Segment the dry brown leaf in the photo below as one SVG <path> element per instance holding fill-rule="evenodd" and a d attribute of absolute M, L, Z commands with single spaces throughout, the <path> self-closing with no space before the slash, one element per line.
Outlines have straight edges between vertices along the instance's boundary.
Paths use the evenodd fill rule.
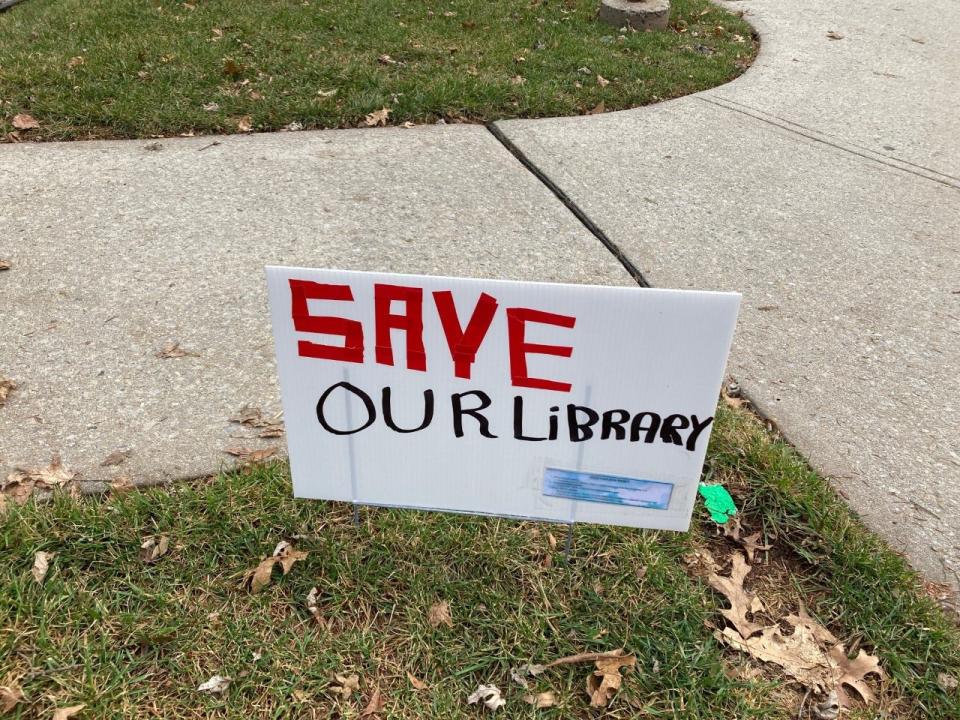
<path fill-rule="evenodd" d="M 602 101 L 595 106 L 595 107 L 585 113 L 589 115 L 600 114 L 605 113 L 605 105 Z"/>
<path fill-rule="evenodd" d="M 715 632 L 715 636 L 733 647 L 749 654 L 761 661 L 777 664 L 789 675 L 814 691 L 824 693 L 833 687 L 833 676 L 826 656 L 813 634 L 805 625 L 799 625 L 790 636 L 783 636 L 778 626 L 765 628 L 760 635 L 745 639 L 732 628 L 728 627 Z"/>
<path fill-rule="evenodd" d="M 494 685 L 479 685 L 477 689 L 467 699 L 468 704 L 474 704 L 480 701 L 491 711 L 495 711 L 507 703 L 502 697 L 499 689 Z"/>
<path fill-rule="evenodd" d="M 0 378 L 0 407 L 4 406 L 11 392 L 15 390 L 18 386 L 13 381 L 5 378 Z"/>
<path fill-rule="evenodd" d="M 276 564 L 280 564 L 283 574 L 287 574 L 295 563 L 309 556 L 307 551 L 296 551 L 287 541 L 281 541 L 274 550 L 274 554 L 261 560 L 257 567 L 246 572 L 241 583 L 241 587 L 247 587 L 253 593 L 257 593 L 265 587 L 270 584 L 273 568 Z"/>
<path fill-rule="evenodd" d="M 724 536 L 739 542 L 741 540 L 740 536 L 742 529 L 742 525 L 740 517 L 735 515 L 729 517 L 727 521 L 720 526 Z"/>
<path fill-rule="evenodd" d="M 853 703 L 852 699 L 844 686 L 849 686 L 857 692 L 865 703 L 872 704 L 876 702 L 876 697 L 865 681 L 866 676 L 870 674 L 876 674 L 881 680 L 885 678 L 885 673 L 879 665 L 879 658 L 868 654 L 861 649 L 858 654 L 852 661 L 848 658 L 843 645 L 838 643 L 830 651 L 830 660 L 833 668 L 839 702 L 842 707 L 851 707 Z"/>
<path fill-rule="evenodd" d="M 428 612 L 428 621 L 434 628 L 443 625 L 452 628 L 453 624 L 450 608 L 450 603 L 444 599 L 432 605 Z"/>
<path fill-rule="evenodd" d="M 260 449 L 255 449 L 243 447 L 235 447 L 225 448 L 224 452 L 239 458 L 250 464 L 254 464 L 259 463 L 275 455 L 278 447 L 272 446 L 271 447 Z"/>
<path fill-rule="evenodd" d="M 188 357 L 199 357 L 198 353 L 182 348 L 178 342 L 169 341 L 156 354 L 157 358 L 166 359 Z"/>
<path fill-rule="evenodd" d="M 117 495 L 132 491 L 136 487 L 129 475 L 120 475 L 110 485 L 112 493 Z"/>
<path fill-rule="evenodd" d="M 761 533 L 757 532 L 738 540 L 745 550 L 747 556 L 748 562 L 753 563 L 756 551 L 768 551 L 772 546 L 768 544 L 760 544 Z"/>
<path fill-rule="evenodd" d="M 832 40 L 839 40 L 844 38 L 844 36 L 838 32 L 831 30 L 826 33 L 826 37 Z"/>
<path fill-rule="evenodd" d="M 17 705 L 25 699 L 24 693 L 18 684 L 14 683 L 8 686 L 0 686 L 0 715 L 8 713 Z"/>
<path fill-rule="evenodd" d="M 756 595 L 746 591 L 743 587 L 743 581 L 751 569 L 744 559 L 743 553 L 733 553 L 731 571 L 730 576 L 726 577 L 714 573 L 709 575 L 707 579 L 710 585 L 717 591 L 725 596 L 730 603 L 731 608 L 721 610 L 721 614 L 736 628 L 744 639 L 764 629 L 762 625 L 757 624 L 747 619 L 747 613 L 752 614 L 763 609 L 762 605 Z"/>
<path fill-rule="evenodd" d="M 86 707 L 84 703 L 63 708 L 57 708 L 53 714 L 52 720 L 67 720 L 77 714 Z"/>
<path fill-rule="evenodd" d="M 67 63 L 68 68 L 72 69 L 85 64 L 85 58 L 82 56 L 76 56 L 71 58 Z"/>
<path fill-rule="evenodd" d="M 220 694 L 226 691 L 232 680 L 231 678 L 226 676 L 214 675 L 205 682 L 198 686 L 197 690 L 200 692 L 205 692 L 211 694 Z"/>
<path fill-rule="evenodd" d="M 50 561 L 54 558 L 55 554 L 42 551 L 38 551 L 35 555 L 34 563 L 30 573 L 38 584 L 42 584 L 48 572 Z"/>
<path fill-rule="evenodd" d="M 596 79 L 597 84 L 601 87 L 605 87 L 609 85 L 610 81 L 602 77 L 601 75 L 597 74 Z"/>
<path fill-rule="evenodd" d="M 330 685 L 330 690 L 335 694 L 339 695 L 341 699 L 348 700 L 354 691 L 359 691 L 359 677 L 355 673 L 348 676 L 337 674 L 335 677 L 335 682 Z"/>
<path fill-rule="evenodd" d="M 382 54 L 377 57 L 379 63 L 386 65 L 395 65 L 398 63 L 388 54 Z"/>
<path fill-rule="evenodd" d="M 317 587 L 312 587 L 306 598 L 306 603 L 308 611 L 310 612 L 312 616 L 320 625 L 324 626 L 326 625 L 318 606 L 318 600 L 319 592 Z"/>
<path fill-rule="evenodd" d="M 365 118 L 365 124 L 371 127 L 380 125 L 385 126 L 387 123 L 392 110 L 388 107 L 384 107 L 379 110 L 367 114 Z"/>
<path fill-rule="evenodd" d="M 253 406 L 244 406 L 236 416 L 230 418 L 230 422 L 247 426 L 258 430 L 257 436 L 261 438 L 272 438 L 281 437 L 284 433 L 284 427 L 283 423 L 275 419 L 272 420 L 264 417 L 260 408 Z"/>
<path fill-rule="evenodd" d="M 9 270 L 12 266 L 11 261 L 0 258 L 0 271 Z M 15 133 L 11 133 L 12 136 Z"/>
<path fill-rule="evenodd" d="M 252 124 L 252 120 L 251 116 L 242 116 L 236 120 L 237 130 L 241 133 L 247 133 L 252 132 L 253 127 Z"/>
<path fill-rule="evenodd" d="M 107 467 L 119 465 L 121 464 L 131 457 L 132 451 L 128 449 L 126 450 L 117 450 L 109 454 L 101 463 L 101 467 Z"/>
<path fill-rule="evenodd" d="M 537 709 L 552 707 L 556 705 L 558 701 L 554 692 L 550 691 L 546 691 L 535 695 L 531 694 L 523 696 L 526 703 L 533 705 Z"/>
<path fill-rule="evenodd" d="M 166 535 L 155 536 L 147 537 L 141 544 L 139 555 L 140 560 L 146 564 L 151 564 L 155 563 L 167 553 L 169 549 L 169 539 Z"/>
<path fill-rule="evenodd" d="M 526 84 L 526 79 L 520 75 L 516 75 L 512 77 L 511 76 L 510 81 L 512 85 L 516 85 L 518 86 Z"/>
<path fill-rule="evenodd" d="M 39 123 L 32 115 L 25 113 L 21 113 L 14 116 L 11 123 L 16 129 L 21 130 L 35 129 L 40 127 Z"/>
<path fill-rule="evenodd" d="M 591 699 L 591 707 L 606 707 L 621 686 L 622 680 L 620 673 L 620 667 L 635 667 L 636 657 L 632 655 L 610 655 L 599 658 L 595 661 L 596 669 L 587 679 L 587 692 Z"/>
<path fill-rule="evenodd" d="M 385 706 L 385 701 L 379 689 L 374 689 L 373 693 L 366 707 L 360 713 L 359 717 L 369 717 L 374 716 L 382 712 Z"/>
<path fill-rule="evenodd" d="M 408 670 L 406 674 L 411 685 L 415 691 L 420 691 L 428 689 L 429 685 L 415 676 L 410 672 Z"/>
<path fill-rule="evenodd" d="M 797 615 L 788 615 L 785 619 L 789 624 L 795 628 L 802 626 L 809 631 L 815 639 L 829 646 L 833 646 L 839 642 L 837 638 L 826 628 L 811 617 L 807 612 L 805 606 L 801 604 Z"/>

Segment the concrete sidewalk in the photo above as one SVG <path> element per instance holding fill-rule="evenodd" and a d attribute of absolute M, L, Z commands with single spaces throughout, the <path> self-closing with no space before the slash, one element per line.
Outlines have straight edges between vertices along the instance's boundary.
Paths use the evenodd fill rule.
<path fill-rule="evenodd" d="M 665 104 L 595 117 L 498 123 L 502 132 L 600 227 L 654 286 L 739 290 L 745 295 L 730 369 L 752 400 L 820 470 L 831 476 L 862 518 L 931 578 L 957 585 L 960 557 L 960 293 L 960 116 L 953 110 L 960 101 L 960 58 L 952 35 L 960 22 L 960 5 L 950 0 L 916 4 L 885 0 L 865 6 L 852 2 L 750 0 L 726 5 L 744 10 L 761 32 L 762 51 L 754 67 L 734 83 Z"/>
<path fill-rule="evenodd" d="M 656 285 L 743 291 L 744 305 L 731 370 L 757 404 L 819 469 L 833 476 L 859 514 L 931 577 L 958 585 L 960 505 L 952 491 L 960 477 L 960 262 L 960 125 L 953 108 L 960 99 L 960 62 L 949 37 L 960 16 L 956 1 L 938 0 L 914 6 L 883 0 L 867 9 L 851 1 L 752 0 L 736 4 L 761 31 L 763 50 L 754 68 L 730 85 L 661 105 L 599 116 L 497 124 L 506 137 Z M 143 483 L 210 473 L 231 462 L 224 447 L 273 445 L 228 420 L 245 404 L 274 414 L 279 408 L 261 271 L 268 263 L 609 284 L 634 282 L 613 255 L 483 127 L 433 127 L 162 140 L 158 151 L 145 141 L 0 146 L 0 186 L 17 188 L 0 209 L 0 256 L 15 264 L 0 276 L 0 373 L 21 385 L 0 413 L 0 478 L 16 466 L 44 466 L 55 452 L 87 481 L 104 482 L 124 473 Z M 168 342 L 196 354 L 166 359 L 156 356 Z M 120 465 L 101 465 L 117 449 L 131 452 Z"/>

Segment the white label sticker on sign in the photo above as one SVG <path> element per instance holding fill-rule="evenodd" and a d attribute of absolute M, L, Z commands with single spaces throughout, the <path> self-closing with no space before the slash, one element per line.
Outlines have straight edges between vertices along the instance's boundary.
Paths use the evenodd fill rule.
<path fill-rule="evenodd" d="M 554 284 L 275 267 L 267 267 L 268 288 L 295 495 L 299 497 L 570 522 L 575 521 L 682 530 L 688 527 L 739 304 L 739 294 Z"/>

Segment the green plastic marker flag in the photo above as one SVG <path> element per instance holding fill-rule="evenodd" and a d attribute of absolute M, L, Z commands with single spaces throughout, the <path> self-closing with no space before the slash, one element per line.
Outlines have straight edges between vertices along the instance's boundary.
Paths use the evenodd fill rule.
<path fill-rule="evenodd" d="M 723 524 L 733 516 L 737 511 L 736 506 L 732 498 L 726 489 L 721 485 L 709 485 L 701 483 L 699 486 L 699 494 L 704 498 L 706 507 L 714 521 L 719 524 Z"/>

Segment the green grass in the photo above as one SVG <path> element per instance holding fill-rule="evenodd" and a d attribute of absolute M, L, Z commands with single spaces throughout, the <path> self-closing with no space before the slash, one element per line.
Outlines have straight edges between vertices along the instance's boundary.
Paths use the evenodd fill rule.
<path fill-rule="evenodd" d="M 356 717 L 375 687 L 386 696 L 386 718 L 452 718 L 485 715 L 464 701 L 479 683 L 496 683 L 509 700 L 507 717 L 794 718 L 802 693 L 786 687 L 774 670 L 749 680 L 734 672 L 747 661 L 712 638 L 723 600 L 687 571 L 683 556 L 707 544 L 719 558 L 732 549 L 700 509 L 690 535 L 578 525 L 572 561 L 562 562 L 563 527 L 474 517 L 364 508 L 356 528 L 349 505 L 293 500 L 283 464 L 186 484 L 78 502 L 65 495 L 8 511 L 0 521 L 0 685 L 19 681 L 29 699 L 11 717 L 42 715 L 56 706 L 87 703 L 86 717 L 325 717 Z M 763 529 L 776 548 L 769 566 L 755 565 L 756 587 L 774 588 L 780 602 L 795 608 L 800 599 L 843 640 L 877 653 L 892 678 L 881 692 L 886 717 L 953 718 L 960 716 L 959 698 L 938 688 L 937 673 L 960 675 L 960 645 L 956 628 L 919 590 L 917 579 L 899 558 L 861 527 L 827 486 L 788 446 L 771 440 L 757 422 L 743 412 L 721 409 L 709 456 L 708 474 L 730 486 L 744 511 L 745 526 Z M 508 675 L 512 665 L 623 646 L 639 659 L 609 711 L 588 711 L 583 685 L 590 668 L 580 665 L 552 669 L 534 682 L 534 691 L 554 690 L 562 700 L 559 708 L 532 711 Z M 258 595 L 238 587 L 243 575 L 281 539 L 291 539 L 310 555 Z M 137 558 L 142 537 L 162 533 L 172 538 L 171 553 L 153 566 Z M 337 702 L 327 690 L 337 672 L 360 675 L 361 697 Z M 235 679 L 223 698 L 196 693 L 196 686 L 216 673 Z M 35 551 L 57 553 L 42 587 L 29 574 Z M 432 627 L 427 610 L 440 599 L 451 602 L 453 627 Z M 316 585 L 327 627 L 312 622 L 304 597 Z M 418 693 L 408 684 L 407 671 L 430 684 Z M 549 532 L 560 542 L 551 550 Z"/>
<path fill-rule="evenodd" d="M 144 137 L 182 133 L 235 132 L 245 118 L 254 130 L 276 130 L 296 122 L 307 128 L 353 127 L 364 123 L 365 115 L 388 106 L 391 122 L 487 121 L 511 117 L 575 115 L 603 105 L 608 110 L 627 108 L 695 92 L 729 81 L 747 68 L 758 48 L 745 21 L 702 0 L 674 0 L 671 30 L 652 33 L 621 32 L 595 20 L 596 0 L 264 0 L 195 0 L 191 3 L 153 0 L 32 0 L 0 15 L 0 139 L 13 129 L 10 122 L 17 113 L 30 113 L 41 128 L 18 133 L 22 139 L 80 139 L 98 137 Z M 601 87 L 597 74 L 610 82 Z"/>

